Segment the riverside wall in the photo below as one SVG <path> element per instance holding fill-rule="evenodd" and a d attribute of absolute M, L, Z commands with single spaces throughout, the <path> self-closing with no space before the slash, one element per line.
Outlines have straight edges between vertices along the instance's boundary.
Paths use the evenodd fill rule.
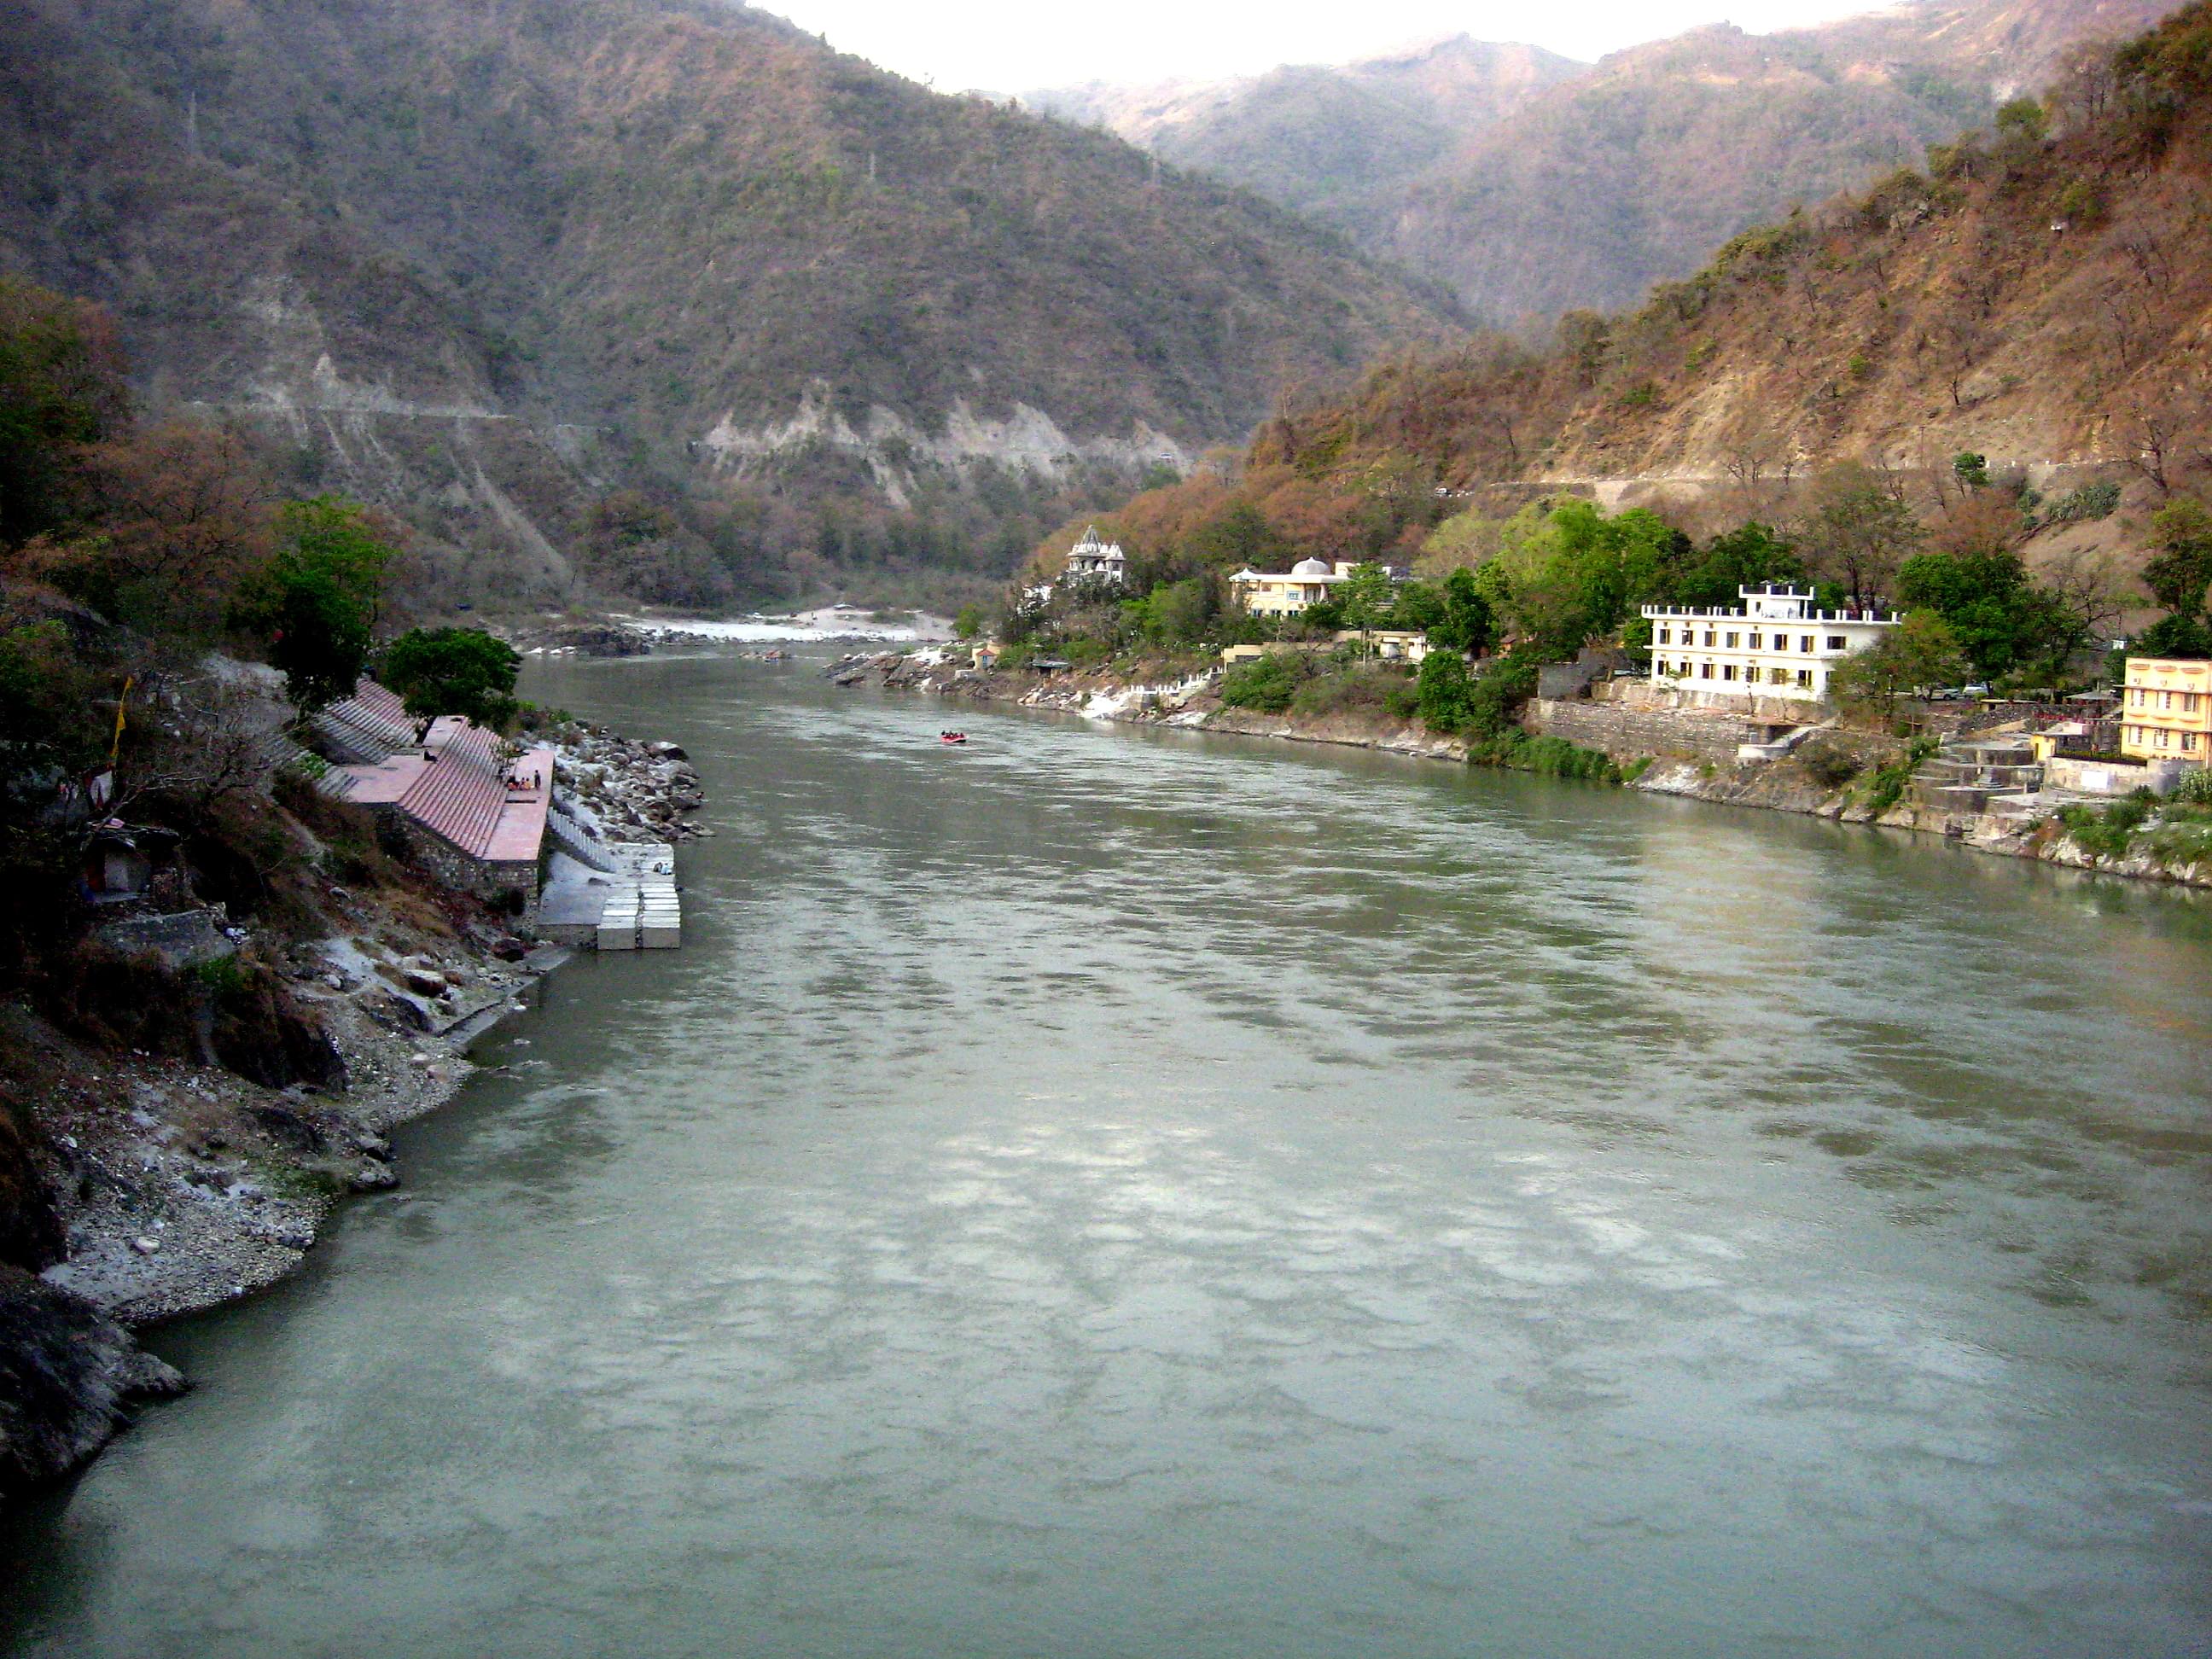
<path fill-rule="evenodd" d="M 1522 724 L 1533 735 L 1554 737 L 1604 753 L 1617 762 L 1653 756 L 1676 756 L 1733 765 L 1746 732 L 1743 718 L 1720 718 L 1712 713 L 1676 708 L 1647 708 L 1583 700 L 1532 700 L 1524 712 Z"/>

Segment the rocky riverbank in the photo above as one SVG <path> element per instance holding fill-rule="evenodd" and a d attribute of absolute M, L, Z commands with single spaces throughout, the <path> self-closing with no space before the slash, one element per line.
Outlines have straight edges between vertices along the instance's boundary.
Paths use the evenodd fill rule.
<path fill-rule="evenodd" d="M 2148 842 L 2114 853 L 2087 845 L 2055 817 L 2027 823 L 1929 811 L 1882 787 L 1880 774 L 1901 758 L 1897 740 L 1873 734 L 1833 733 L 1823 736 L 1819 749 L 1752 763 L 1702 755 L 1630 752 L 1607 746 L 1626 786 L 1656 793 L 1936 835 L 1982 853 L 2180 885 L 2212 887 L 2212 858 L 2176 857 Z M 956 653 L 927 650 L 910 653 L 864 653 L 841 659 L 826 672 L 834 684 L 868 684 L 969 701 L 1052 710 L 1120 722 L 1158 724 L 1219 733 L 1350 746 L 1468 763 L 1469 744 L 1373 707 L 1316 715 L 1262 713 L 1222 704 L 1218 673 L 1197 672 L 1136 680 L 1110 672 L 980 672 L 960 665 Z M 1545 731 L 1532 706 L 1529 731 Z"/>
<path fill-rule="evenodd" d="M 56 1477 L 97 1449 L 127 1421 L 136 1400 L 181 1389 L 185 1380 L 137 1346 L 131 1328 L 219 1305 L 270 1285 L 296 1269 L 343 1197 L 398 1184 L 388 1132 L 449 1100 L 476 1070 L 466 1049 L 492 1024 L 529 1006 L 539 983 L 568 953 L 518 936 L 474 902 L 435 886 L 424 873 L 371 858 L 352 884 L 326 884 L 313 895 L 325 934 L 305 940 L 271 930 L 237 929 L 237 954 L 212 963 L 165 963 L 145 953 L 97 958 L 107 980 L 86 986 L 70 1029 L 23 1004 L 0 1010 L 0 1493 Z M 562 784 L 580 793 L 610 839 L 673 842 L 713 832 L 691 817 L 705 798 L 684 751 L 574 722 L 555 738 Z M 199 1040 L 171 1020 L 149 1024 L 112 1006 L 129 995 L 197 1006 Z M 221 1041 L 234 1004 L 252 1005 L 258 1038 L 242 1046 Z"/>

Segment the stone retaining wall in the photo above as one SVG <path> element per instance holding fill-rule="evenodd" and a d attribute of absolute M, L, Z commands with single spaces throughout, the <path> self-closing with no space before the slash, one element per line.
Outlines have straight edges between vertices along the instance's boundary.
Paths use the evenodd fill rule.
<path fill-rule="evenodd" d="M 1651 708 L 1581 700 L 1563 701 L 1536 699 L 1527 704 L 1522 724 L 1534 735 L 1559 737 L 1585 749 L 1599 750 L 1617 761 L 1647 756 L 1680 756 L 1733 766 L 1746 730 L 1743 719 L 1674 708 Z"/>

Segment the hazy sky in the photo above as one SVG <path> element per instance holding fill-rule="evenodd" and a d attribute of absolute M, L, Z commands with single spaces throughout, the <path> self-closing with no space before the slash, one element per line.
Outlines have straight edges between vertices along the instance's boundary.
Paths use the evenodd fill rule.
<path fill-rule="evenodd" d="M 843 50 L 950 92 L 974 88 L 1006 94 L 1095 79 L 1130 82 L 1251 73 L 1284 63 L 1341 62 L 1444 33 L 1466 33 L 1481 40 L 1529 42 L 1579 59 L 1723 19 L 1758 33 L 1875 9 L 1878 0 L 1560 0 L 1534 7 L 1484 0 L 1279 0 L 1279 3 L 1223 3 L 1221 0 L 1101 0 L 1087 6 L 1070 0 L 761 0 L 758 9 L 781 14 Z"/>

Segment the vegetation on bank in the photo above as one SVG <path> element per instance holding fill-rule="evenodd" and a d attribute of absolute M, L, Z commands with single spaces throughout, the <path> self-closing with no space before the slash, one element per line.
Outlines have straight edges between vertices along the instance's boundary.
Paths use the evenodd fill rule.
<path fill-rule="evenodd" d="M 296 718 L 349 692 L 385 635 L 418 604 L 422 566 L 410 536 L 387 515 L 332 493 L 289 495 L 232 431 L 201 422 L 146 425 L 135 421 L 110 326 L 98 310 L 23 283 L 0 280 L 0 878 L 10 898 L 0 915 L 0 996 L 25 997 L 69 1030 L 94 1040 L 201 1058 L 208 1029 L 225 1059 L 303 1053 L 288 997 L 256 946 L 220 969 L 179 979 L 98 942 L 82 869 L 86 821 L 118 818 L 148 847 L 174 848 L 176 905 L 220 902 L 229 919 L 284 939 L 319 936 L 330 884 L 373 889 L 393 880 L 366 816 L 285 776 L 286 718 L 239 665 L 264 664 L 280 676 Z M 403 634 L 383 655 L 415 708 L 512 720 L 514 653 L 478 632 L 444 629 Z"/>

